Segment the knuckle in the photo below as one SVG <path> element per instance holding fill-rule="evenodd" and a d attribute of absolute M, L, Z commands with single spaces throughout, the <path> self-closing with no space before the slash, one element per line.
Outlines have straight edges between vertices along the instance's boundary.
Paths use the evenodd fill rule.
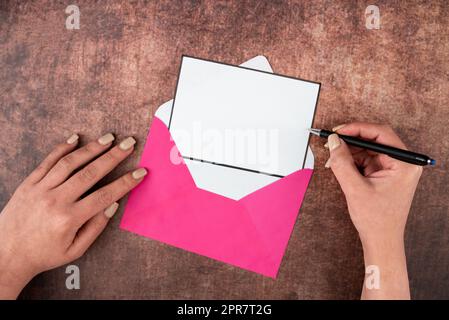
<path fill-rule="evenodd" d="M 335 154 L 330 158 L 330 159 L 332 166 L 336 167 L 340 165 L 341 165 L 341 157 L 340 157 Z"/>
<path fill-rule="evenodd" d="M 121 178 L 123 186 L 127 189 L 132 189 L 136 184 L 136 182 L 134 178 L 132 178 L 131 174 L 128 174 Z"/>
<path fill-rule="evenodd" d="M 421 176 L 423 171 L 423 167 L 422 166 L 414 165 L 410 165 L 408 169 L 411 175 L 411 176 L 415 177 L 419 177 Z"/>
<path fill-rule="evenodd" d="M 74 160 L 74 159 L 73 155 L 68 155 L 64 157 L 59 161 L 59 165 L 64 169 L 67 170 L 71 170 L 73 166 Z"/>
<path fill-rule="evenodd" d="M 100 230 L 105 226 L 107 220 L 103 219 L 105 218 L 100 218 L 100 219 L 97 217 L 93 219 L 91 223 L 92 223 L 95 229 Z M 102 212 L 101 214 L 103 215 Z"/>
<path fill-rule="evenodd" d="M 50 167 L 49 162 L 48 160 L 44 160 L 44 161 L 40 163 L 36 169 L 36 171 L 41 172 L 47 171 L 49 167 Z"/>
<path fill-rule="evenodd" d="M 67 148 L 67 144 L 61 144 L 63 143 L 59 144 L 55 147 L 53 154 L 59 154 L 64 153 Z"/>
<path fill-rule="evenodd" d="M 109 190 L 105 189 L 101 189 L 98 191 L 97 200 L 101 206 L 107 207 L 109 205 L 114 201 L 113 195 Z"/>
<path fill-rule="evenodd" d="M 335 169 L 339 169 L 343 167 L 346 163 L 347 161 L 343 156 L 339 155 L 335 155 L 331 160 L 331 166 Z"/>
<path fill-rule="evenodd" d="M 58 202 L 56 197 L 49 195 L 43 195 L 41 199 L 41 203 L 44 209 L 49 210 L 53 210 L 56 206 Z"/>
<path fill-rule="evenodd" d="M 84 253 L 85 252 L 80 249 L 75 249 L 77 250 L 70 250 L 67 254 L 68 262 L 70 262 L 78 259 L 82 257 Z"/>
<path fill-rule="evenodd" d="M 79 177 L 82 183 L 86 183 L 85 182 L 89 183 L 95 180 L 97 176 L 97 172 L 96 168 L 91 165 L 88 166 L 81 170 Z"/>
<path fill-rule="evenodd" d="M 117 154 L 116 154 L 111 150 L 103 155 L 105 161 L 107 161 L 109 163 L 114 163 L 119 162 L 119 158 Z"/>
<path fill-rule="evenodd" d="M 423 172 L 423 167 L 421 166 L 417 166 L 417 172 L 419 175 L 420 177 Z"/>
<path fill-rule="evenodd" d="M 84 152 L 89 154 L 96 153 L 97 151 L 95 147 L 92 143 L 90 143 L 86 145 L 83 148 L 83 150 Z"/>
<path fill-rule="evenodd" d="M 52 219 L 52 223 L 53 227 L 57 232 L 61 232 L 63 233 L 67 231 L 71 230 L 72 226 L 72 222 L 70 218 L 68 216 L 61 214 L 57 215 L 54 215 Z"/>

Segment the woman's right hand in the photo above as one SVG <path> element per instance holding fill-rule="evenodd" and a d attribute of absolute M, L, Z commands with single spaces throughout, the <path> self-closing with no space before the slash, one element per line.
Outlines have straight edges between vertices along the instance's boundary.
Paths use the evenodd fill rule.
<path fill-rule="evenodd" d="M 328 138 L 328 145 L 330 152 L 330 157 L 327 166 L 331 168 L 345 195 L 350 215 L 363 243 L 377 242 L 386 239 L 402 239 L 407 218 L 416 187 L 422 172 L 422 167 L 399 161 L 383 154 L 378 154 L 370 151 L 358 149 L 348 145 L 335 134 Z M 354 136 L 403 149 L 407 149 L 404 144 L 389 126 L 364 123 L 353 123 L 336 127 L 336 133 Z"/>
<path fill-rule="evenodd" d="M 349 146 L 335 134 L 328 137 L 328 147 L 331 155 L 325 166 L 331 168 L 345 195 L 350 216 L 353 223 L 359 234 L 364 250 L 366 265 L 384 266 L 380 270 L 382 275 L 397 274 L 398 265 L 390 266 L 385 260 L 399 260 L 406 272 L 403 242 L 405 226 L 417 184 L 422 173 L 422 167 L 402 162 L 385 155 Z M 333 130 L 340 134 L 354 136 L 399 148 L 406 149 L 405 145 L 389 126 L 364 123 L 352 123 L 338 126 Z M 386 280 L 384 276 L 382 280 Z"/>

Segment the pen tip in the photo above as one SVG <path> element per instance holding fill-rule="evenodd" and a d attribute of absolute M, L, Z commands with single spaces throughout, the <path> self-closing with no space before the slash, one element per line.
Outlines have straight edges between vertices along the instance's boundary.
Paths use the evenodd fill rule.
<path fill-rule="evenodd" d="M 430 165 L 434 166 L 435 164 L 436 166 L 436 160 L 432 159 L 430 159 Z"/>

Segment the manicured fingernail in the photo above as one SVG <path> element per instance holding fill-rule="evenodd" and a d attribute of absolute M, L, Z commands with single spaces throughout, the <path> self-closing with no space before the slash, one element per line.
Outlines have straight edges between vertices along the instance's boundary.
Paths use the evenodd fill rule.
<path fill-rule="evenodd" d="M 342 124 L 340 125 L 339 125 L 333 128 L 332 131 L 336 132 L 337 131 L 341 129 L 346 126 L 346 124 Z"/>
<path fill-rule="evenodd" d="M 128 137 L 119 144 L 119 148 L 124 151 L 125 151 L 131 148 L 136 142 L 136 140 L 132 137 Z"/>
<path fill-rule="evenodd" d="M 108 218 L 112 218 L 113 216 L 116 212 L 119 206 L 120 205 L 116 202 L 115 202 L 107 208 L 104 212 L 105 216 Z"/>
<path fill-rule="evenodd" d="M 327 141 L 324 145 L 325 148 L 328 149 L 329 149 L 329 146 Z"/>
<path fill-rule="evenodd" d="M 329 158 L 325 164 L 325 168 L 330 168 L 331 159 Z"/>
<path fill-rule="evenodd" d="M 136 180 L 137 180 L 145 176 L 146 174 L 147 176 L 147 170 L 144 168 L 139 168 L 132 172 L 132 177 Z"/>
<path fill-rule="evenodd" d="M 340 139 L 337 134 L 331 134 L 328 138 L 328 142 L 329 150 L 332 151 L 338 147 L 340 146 Z"/>
<path fill-rule="evenodd" d="M 71 135 L 67 140 L 66 143 L 71 144 L 73 144 L 78 141 L 79 137 L 77 134 L 75 134 Z"/>
<path fill-rule="evenodd" d="M 106 145 L 110 143 L 115 140 L 114 134 L 108 133 L 98 139 L 98 143 L 100 143 L 102 145 Z"/>

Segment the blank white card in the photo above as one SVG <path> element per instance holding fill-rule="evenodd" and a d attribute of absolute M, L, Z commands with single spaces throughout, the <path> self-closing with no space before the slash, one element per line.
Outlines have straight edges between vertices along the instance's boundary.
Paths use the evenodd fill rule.
<path fill-rule="evenodd" d="M 316 83 L 240 67 L 183 56 L 169 127 L 171 133 L 182 156 L 233 167 L 280 176 L 284 176 L 303 168 L 308 145 L 309 134 L 307 129 L 311 127 L 318 96 L 320 84 Z"/>

